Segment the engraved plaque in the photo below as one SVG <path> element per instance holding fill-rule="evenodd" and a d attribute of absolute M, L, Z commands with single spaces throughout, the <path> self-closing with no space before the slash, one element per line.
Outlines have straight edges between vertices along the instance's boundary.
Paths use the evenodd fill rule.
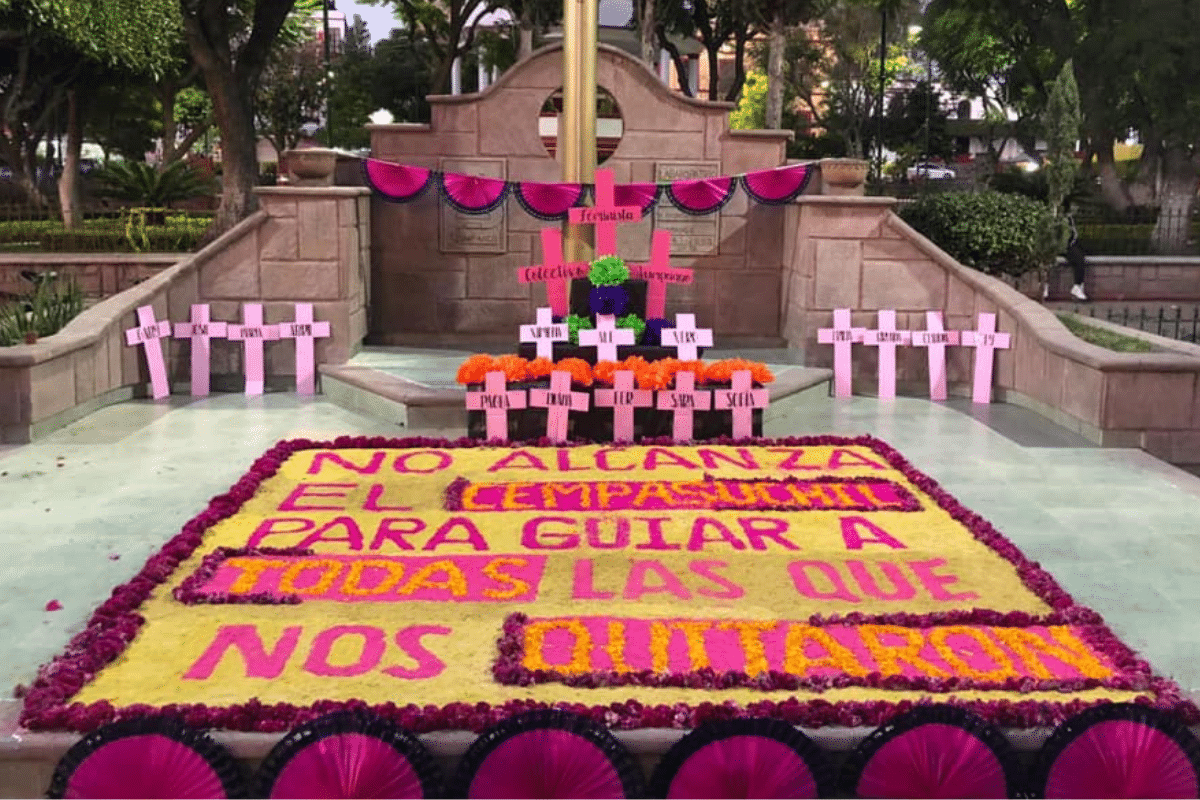
<path fill-rule="evenodd" d="M 479 253 L 502 254 L 507 252 L 507 236 L 506 200 L 497 209 L 482 215 L 463 214 L 444 202 L 439 208 L 439 248 L 442 253 Z M 506 179 L 506 163 L 504 159 L 445 158 L 440 160 L 439 170 L 447 172 L 494 178 Z"/>
<path fill-rule="evenodd" d="M 655 209 L 655 228 L 671 231 L 671 255 L 708 255 L 716 253 L 720 242 L 720 212 L 702 216 L 689 215 L 674 207 L 664 194 Z M 655 181 L 660 183 L 673 181 L 715 177 L 719 175 L 720 163 L 716 161 L 683 162 L 675 161 L 661 161 L 655 163 Z"/>

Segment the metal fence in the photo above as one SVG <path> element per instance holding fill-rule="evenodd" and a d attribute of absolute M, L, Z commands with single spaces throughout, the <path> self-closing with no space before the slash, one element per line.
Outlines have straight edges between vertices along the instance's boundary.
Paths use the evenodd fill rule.
<path fill-rule="evenodd" d="M 1105 320 L 1108 322 L 1177 340 L 1195 343 L 1200 343 L 1200 306 L 1194 306 L 1187 310 L 1180 306 L 1168 306 L 1155 309 L 1126 307 L 1120 308 L 1113 307 L 1103 308 L 1075 306 L 1070 310 L 1077 314 Z"/>

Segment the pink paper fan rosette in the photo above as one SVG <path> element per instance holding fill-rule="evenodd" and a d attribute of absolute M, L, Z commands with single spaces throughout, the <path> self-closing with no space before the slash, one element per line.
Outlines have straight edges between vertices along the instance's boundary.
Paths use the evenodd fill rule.
<path fill-rule="evenodd" d="M 638 797 L 643 794 L 640 768 L 626 749 L 605 728 L 583 717 L 560 711 L 544 710 L 517 715 L 487 730 L 476 740 L 463 757 L 451 796 L 473 798 L 609 798 Z"/>
<path fill-rule="evenodd" d="M 579 204 L 585 193 L 584 185 L 571 183 L 554 183 L 520 182 L 514 185 L 513 190 L 517 200 L 524 210 L 532 216 L 547 221 L 559 221 L 567 218 L 569 209 Z"/>
<path fill-rule="evenodd" d="M 47 795 L 52 798 L 225 798 L 246 797 L 246 787 L 242 770 L 229 752 L 205 734 L 190 729 L 177 720 L 156 717 L 118 721 L 97 729 L 70 748 L 57 765 Z"/>
<path fill-rule="evenodd" d="M 877 798 L 1003 798 L 1017 796 L 1021 789 L 1020 770 L 1012 747 L 998 730 L 973 714 L 948 705 L 917 706 L 878 729 L 860 744 L 843 767 L 843 789 L 849 796 Z"/>
<path fill-rule="evenodd" d="M 442 172 L 440 182 L 442 193 L 448 204 L 462 213 L 476 215 L 487 213 L 499 207 L 505 198 L 509 189 L 509 184 L 501 179 Z"/>
<path fill-rule="evenodd" d="M 1038 772 L 1033 788 L 1041 798 L 1196 798 L 1200 795 L 1200 743 L 1192 733 L 1173 716 L 1145 706 L 1130 704 L 1111 704 L 1090 709 L 1064 722 L 1046 742 L 1039 756 Z"/>
<path fill-rule="evenodd" d="M 668 199 L 679 210 L 691 215 L 705 215 L 714 213 L 724 206 L 732 197 L 736 190 L 737 182 L 733 177 L 721 176 L 720 177 L 675 181 L 668 185 L 666 189 Z"/>
<path fill-rule="evenodd" d="M 365 178 L 374 191 L 385 199 L 394 202 L 408 202 L 421 196 L 433 182 L 434 172 L 430 169 L 388 162 L 376 159 L 363 159 L 363 169 Z"/>
<path fill-rule="evenodd" d="M 812 171 L 808 165 L 800 164 L 748 173 L 742 176 L 741 181 L 746 193 L 759 203 L 774 205 L 791 202 L 804 191 L 811 177 Z"/>
<path fill-rule="evenodd" d="M 631 184 L 618 184 L 613 187 L 614 204 L 618 206 L 638 206 L 644 216 L 656 204 L 663 190 L 663 186 L 656 183 L 633 183 Z"/>

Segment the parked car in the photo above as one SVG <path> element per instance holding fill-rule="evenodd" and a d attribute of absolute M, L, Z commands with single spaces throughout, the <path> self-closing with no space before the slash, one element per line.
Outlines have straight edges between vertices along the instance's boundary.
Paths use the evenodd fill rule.
<path fill-rule="evenodd" d="M 931 163 L 918 163 L 908 168 L 906 173 L 909 180 L 926 179 L 934 180 L 953 179 L 957 178 L 955 170 L 942 165 Z"/>

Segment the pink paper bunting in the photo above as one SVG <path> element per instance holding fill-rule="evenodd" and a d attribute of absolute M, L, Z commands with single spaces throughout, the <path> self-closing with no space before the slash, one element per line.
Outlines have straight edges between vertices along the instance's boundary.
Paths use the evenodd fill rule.
<path fill-rule="evenodd" d="M 748 173 L 741 177 L 743 187 L 751 198 L 762 204 L 775 205 L 791 202 L 804 191 L 812 175 L 809 165 L 800 164 Z"/>
<path fill-rule="evenodd" d="M 487 213 L 499 207 L 503 201 L 510 187 L 509 183 L 501 179 L 451 173 L 441 173 L 441 182 L 443 194 L 449 204 L 461 213 L 475 215 Z"/>
<path fill-rule="evenodd" d="M 679 210 L 691 215 L 708 215 L 721 209 L 732 197 L 738 182 L 728 175 L 718 177 L 676 181 L 669 184 L 666 189 L 668 199 Z"/>
<path fill-rule="evenodd" d="M 532 216 L 547 221 L 557 221 L 566 219 L 570 209 L 578 205 L 584 194 L 584 185 L 569 183 L 551 183 L 522 182 L 514 184 L 513 190 L 515 197 L 524 210 Z"/>
<path fill-rule="evenodd" d="M 421 196 L 433 182 L 434 172 L 429 169 L 373 159 L 364 159 L 363 164 L 364 175 L 369 186 L 386 199 L 393 202 L 408 202 Z"/>

